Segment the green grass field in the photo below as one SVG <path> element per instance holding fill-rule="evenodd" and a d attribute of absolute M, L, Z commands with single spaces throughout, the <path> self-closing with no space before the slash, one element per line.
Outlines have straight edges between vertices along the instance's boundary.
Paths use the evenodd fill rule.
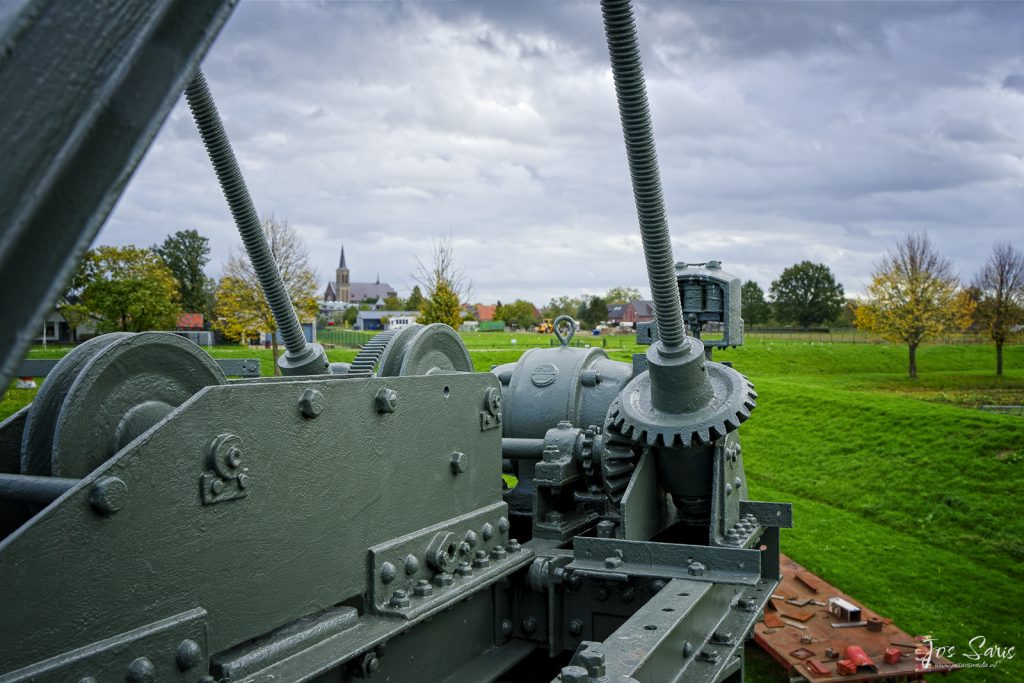
<path fill-rule="evenodd" d="M 754 498 L 794 503 L 795 529 L 783 531 L 782 551 L 914 634 L 932 634 L 938 642 L 966 652 L 970 639 L 982 635 L 988 645 L 1013 646 L 1024 644 L 1024 570 L 1024 505 L 1019 494 L 1024 477 L 1024 417 L 981 412 L 978 404 L 1024 404 L 1024 345 L 1006 349 L 1006 377 L 994 377 L 994 349 L 981 345 L 928 346 L 919 351 L 919 380 L 906 379 L 906 351 L 902 347 L 872 344 L 832 344 L 763 340 L 716 353 L 716 360 L 730 361 L 754 382 L 760 395 L 758 408 L 741 430 L 748 474 Z M 516 359 L 529 346 L 548 346 L 547 335 L 481 333 L 465 337 L 478 371 Z M 1023 654 L 992 669 L 969 669 L 955 673 L 955 681 L 1024 681 Z M 748 647 L 748 681 L 777 683 L 789 680 L 757 647 Z M 272 369 L 268 351 L 221 347 L 213 350 L 213 356 L 260 357 L 265 375 Z M 10 389 L 0 405 L 1 417 L 30 401 L 34 391 Z M 609 338 L 609 355 L 624 361 L 636 350 L 629 337 Z M 328 353 L 332 361 L 350 361 L 356 351 L 336 348 Z M 33 356 L 60 355 L 63 350 L 33 351 Z M 579 340 L 600 345 L 599 337 Z"/>

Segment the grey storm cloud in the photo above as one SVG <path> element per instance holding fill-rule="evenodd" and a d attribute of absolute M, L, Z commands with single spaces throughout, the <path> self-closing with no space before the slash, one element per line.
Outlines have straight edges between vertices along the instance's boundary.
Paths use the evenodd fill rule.
<path fill-rule="evenodd" d="M 474 281 L 474 300 L 527 298 L 541 306 L 554 296 L 602 292 L 613 286 L 647 286 L 598 4 L 594 2 L 454 2 L 242 2 L 207 56 L 204 67 L 259 211 L 288 219 L 301 233 L 324 283 L 331 278 L 343 243 L 354 280 L 383 279 L 408 292 L 417 263 L 438 235 L 452 235 L 457 259 Z M 1020 52 L 1024 7 L 1018 3 L 867 2 L 641 3 L 637 15 L 676 259 L 688 261 L 722 260 L 727 270 L 766 286 L 788 265 L 806 259 L 828 263 L 849 292 L 860 292 L 886 249 L 907 232 L 926 230 L 968 279 L 997 240 L 1020 241 L 1024 174 L 1024 62 Z M 176 106 L 97 242 L 149 245 L 178 229 L 193 227 L 212 239 L 211 275 L 240 243 L 184 102 Z"/>

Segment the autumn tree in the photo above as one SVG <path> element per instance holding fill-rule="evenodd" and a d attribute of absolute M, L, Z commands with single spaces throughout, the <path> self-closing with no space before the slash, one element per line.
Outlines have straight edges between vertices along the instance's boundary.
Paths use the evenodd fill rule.
<path fill-rule="evenodd" d="M 173 275 L 159 256 L 149 249 L 128 245 L 123 247 L 103 246 L 89 250 L 64 299 L 57 305 L 70 324 L 88 320 L 94 321 L 98 332 L 125 331 L 135 332 L 175 328 L 181 312 L 179 286 Z"/>
<path fill-rule="evenodd" d="M 232 253 L 225 265 L 222 278 L 217 289 L 215 314 L 212 326 L 230 339 L 245 340 L 262 332 L 270 333 L 273 353 L 275 373 L 279 373 L 278 364 L 277 326 L 250 260 L 247 256 Z M 261 224 L 285 287 L 300 321 L 314 319 L 319 310 L 317 280 L 304 244 L 294 228 L 286 220 L 280 221 L 270 216 L 262 218 Z"/>
<path fill-rule="evenodd" d="M 973 282 L 978 294 L 975 319 L 996 345 L 996 375 L 1003 375 L 1003 347 L 1017 327 L 1024 324 L 1024 253 L 1015 249 L 1010 243 L 1001 243 L 996 245 Z"/>
<path fill-rule="evenodd" d="M 205 267 L 209 261 L 210 248 L 208 238 L 201 236 L 194 228 L 177 232 L 166 237 L 162 243 L 151 248 L 163 260 L 178 282 L 181 294 L 181 306 L 187 312 L 197 312 L 209 317 L 212 306 L 214 283 L 205 273 Z"/>
<path fill-rule="evenodd" d="M 908 373 L 911 378 L 917 377 L 916 353 L 919 346 L 929 339 L 955 329 L 964 329 L 969 325 L 974 306 L 970 299 L 960 289 L 960 283 L 950 260 L 941 255 L 935 250 L 926 234 L 911 234 L 896 243 L 895 250 L 887 254 L 876 268 L 866 292 L 869 299 L 858 307 L 855 314 L 855 323 L 857 327 L 870 331 L 890 341 L 906 344 L 908 348 Z"/>
<path fill-rule="evenodd" d="M 770 292 L 774 317 L 782 322 L 795 323 L 802 327 L 807 327 L 836 320 L 844 303 L 843 288 L 841 284 L 837 283 L 830 269 L 824 264 L 803 261 L 785 269 L 777 280 L 772 282 Z"/>
<path fill-rule="evenodd" d="M 757 282 L 751 280 L 742 284 L 741 293 L 742 316 L 746 324 L 752 325 L 763 324 L 769 321 L 771 317 L 771 307 L 765 299 L 765 293 Z"/>
<path fill-rule="evenodd" d="M 414 277 L 425 293 L 418 322 L 424 324 L 440 322 L 448 325 L 454 329 L 458 329 L 462 321 L 461 301 L 469 298 L 470 283 L 463 269 L 455 265 L 453 244 L 450 237 L 440 237 L 432 242 L 430 254 L 430 265 L 425 264 L 417 258 L 418 267 Z"/>
<path fill-rule="evenodd" d="M 639 289 L 627 287 L 612 287 L 603 298 L 607 304 L 616 304 L 629 303 L 641 300 L 642 298 Z"/>

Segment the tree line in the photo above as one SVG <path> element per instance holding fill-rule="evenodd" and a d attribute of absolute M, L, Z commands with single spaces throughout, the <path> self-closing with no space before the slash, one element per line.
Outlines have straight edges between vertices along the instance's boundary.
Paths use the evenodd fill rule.
<path fill-rule="evenodd" d="M 743 317 L 748 325 L 776 323 L 810 327 L 815 325 L 850 324 L 908 348 L 908 375 L 917 377 L 917 351 L 921 344 L 947 333 L 971 329 L 987 335 L 996 347 L 996 374 L 1003 375 L 1003 347 L 1024 325 L 1024 254 L 1007 242 L 995 245 L 988 258 L 969 284 L 962 283 L 950 260 L 938 252 L 926 234 L 910 234 L 899 240 L 876 266 L 863 300 L 845 298 L 843 288 L 825 264 L 804 261 L 785 269 L 766 294 L 756 282 L 748 281 L 742 285 Z"/>

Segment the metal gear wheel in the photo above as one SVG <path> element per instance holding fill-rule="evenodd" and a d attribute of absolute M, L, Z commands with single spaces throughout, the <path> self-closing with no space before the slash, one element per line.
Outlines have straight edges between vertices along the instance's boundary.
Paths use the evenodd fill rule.
<path fill-rule="evenodd" d="M 631 479 L 636 466 L 636 457 L 631 444 L 618 439 L 612 434 L 605 432 L 601 456 L 601 472 L 605 492 L 611 504 L 618 509 Z"/>
<path fill-rule="evenodd" d="M 399 333 L 399 329 L 392 329 L 380 333 L 371 338 L 367 343 L 363 345 L 351 364 L 347 374 L 351 377 L 359 376 L 366 377 L 372 376 L 377 368 L 380 360 L 391 340 Z"/>
<path fill-rule="evenodd" d="M 449 326 L 439 323 L 428 325 L 413 324 L 402 328 L 384 331 L 371 339 L 359 352 L 350 367 L 348 376 L 377 377 L 423 375 L 456 372 L 471 372 L 473 368 L 469 353 L 461 339 Z"/>
<path fill-rule="evenodd" d="M 650 377 L 648 373 L 641 373 L 627 385 L 609 407 L 606 420 L 606 431 L 615 432 L 632 441 L 653 446 L 673 447 L 710 444 L 734 430 L 749 417 L 756 404 L 757 394 L 748 378 L 728 366 L 708 361 L 705 365 L 713 394 L 707 402 L 691 411 L 680 413 L 668 413 L 656 410 L 651 403 Z"/>

